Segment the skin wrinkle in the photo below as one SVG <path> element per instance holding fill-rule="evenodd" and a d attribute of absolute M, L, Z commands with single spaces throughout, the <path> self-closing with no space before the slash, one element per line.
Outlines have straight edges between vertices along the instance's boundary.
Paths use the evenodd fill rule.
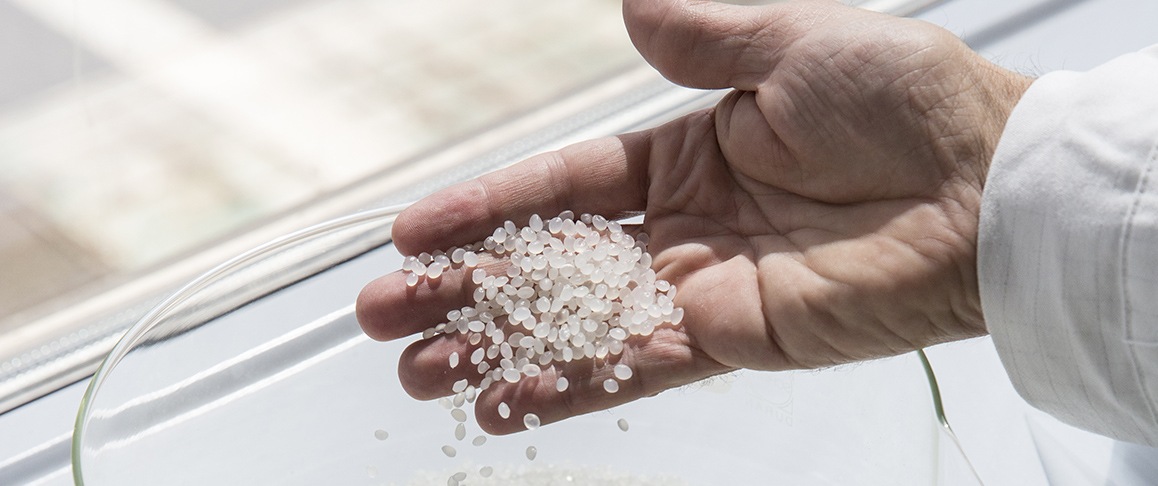
<path fill-rule="evenodd" d="M 733 65 L 757 66 L 748 71 L 734 74 L 729 81 L 730 87 L 743 89 L 758 86 L 764 83 L 772 70 L 778 62 L 780 55 L 772 53 L 776 50 L 763 45 L 766 39 L 774 39 L 780 36 L 770 23 L 766 24 L 760 24 L 758 19 L 750 19 L 745 26 L 737 28 L 734 34 L 742 45 L 755 46 L 760 46 L 760 49 L 733 49 Z M 748 62 L 742 59 L 746 56 L 757 56 L 757 62 Z M 782 51 L 786 48 L 791 48 L 792 41 L 784 42 L 784 48 L 778 50 Z"/>
<path fill-rule="evenodd" d="M 725 321 L 726 318 L 723 312 L 723 307 L 714 307 L 715 312 L 711 312 L 707 320 L 709 328 L 730 329 L 733 327 L 729 321 Z M 738 347 L 744 340 L 739 340 L 725 340 L 726 344 L 725 347 L 731 348 L 729 353 L 724 353 L 724 355 L 741 357 L 741 361 L 746 361 L 748 352 Z M 718 280 L 711 286 L 705 289 L 698 289 L 696 290 L 708 295 L 719 289 L 726 284 L 733 283 L 726 280 Z M 751 263 L 752 257 L 739 253 L 725 262 L 739 258 L 744 258 Z M 722 363 L 724 365 L 730 367 L 746 367 L 746 363 Z M 701 304 L 699 313 L 707 312 Z M 732 295 L 732 293 L 726 291 L 722 294 L 728 295 Z"/>
<path fill-rule="evenodd" d="M 787 168 L 790 168 L 797 176 L 797 186 L 806 188 L 807 182 L 810 178 L 806 170 L 798 161 L 800 160 L 795 152 L 790 145 L 785 142 L 780 134 L 785 132 L 782 130 L 778 130 L 775 123 L 766 116 L 765 119 L 775 137 L 775 146 L 779 153 L 773 155 L 778 159 L 790 161 Z M 786 164 L 777 164 L 780 169 Z M 760 105 L 758 95 L 756 101 L 758 106 Z M 794 113 L 800 111 L 794 109 Z M 775 112 L 769 109 L 769 113 Z"/>
<path fill-rule="evenodd" d="M 575 191 L 571 181 L 574 176 L 559 152 L 555 151 L 550 153 L 546 158 L 543 163 L 547 170 L 548 174 L 548 178 L 551 182 L 550 186 L 552 189 L 550 199 L 555 208 L 559 208 L 560 212 L 568 208 L 573 207 L 574 203 L 570 196 Z"/>
<path fill-rule="evenodd" d="M 812 265 L 805 263 L 814 273 L 831 283 L 838 284 L 843 287 L 852 288 L 853 283 L 839 278 L 833 275 L 828 274 Z M 935 258 L 920 251 L 916 245 L 910 242 L 889 237 L 888 240 L 903 247 L 909 248 L 912 252 L 929 261 L 936 262 Z M 907 339 L 902 336 L 884 322 L 880 321 L 882 326 L 891 331 L 897 337 L 912 347 L 915 343 Z M 848 239 L 862 237 L 859 235 L 840 235 L 830 240 L 837 242 L 842 242 Z M 812 253 L 808 250 L 814 245 L 804 245 L 806 247 L 802 251 L 806 261 L 810 259 L 809 254 Z M 793 244 L 799 248 L 803 245 L 793 242 Z M 788 240 L 792 241 L 791 235 Z M 874 314 L 874 319 L 878 320 Z M 905 351 L 912 350 L 907 348 Z M 926 319 L 928 322 L 932 319 Z"/>
<path fill-rule="evenodd" d="M 877 333 L 877 337 L 883 335 L 901 342 L 904 346 L 894 347 L 889 339 L 879 339 L 875 340 L 884 345 L 888 353 L 883 353 L 878 350 L 867 350 L 869 354 L 862 356 L 856 356 L 850 353 L 841 351 L 846 361 L 857 361 L 862 359 L 875 358 L 884 355 L 892 355 L 899 354 L 923 347 L 921 343 L 915 342 L 898 332 L 891 326 L 889 322 L 901 322 L 905 319 L 888 320 L 882 319 L 878 313 L 874 312 L 866 316 L 875 324 L 866 328 L 870 330 L 877 329 L 885 332 Z M 841 290 L 856 294 L 857 290 L 855 284 L 832 277 L 821 276 Z M 838 324 L 844 322 L 857 319 L 839 319 L 836 312 L 841 308 L 833 310 L 826 309 L 825 313 L 829 315 L 837 331 L 846 331 L 845 327 Z M 844 335 L 844 332 L 836 332 L 831 339 L 835 340 Z M 842 349 L 837 344 L 833 343 L 834 349 Z"/>
<path fill-rule="evenodd" d="M 494 194 L 491 188 L 491 182 L 486 178 L 479 178 L 481 179 L 476 179 L 478 188 L 482 193 L 482 199 L 488 202 L 486 206 L 488 210 L 487 214 L 489 219 L 492 221 L 502 221 L 503 218 L 502 209 L 499 205 L 495 203 L 498 199 L 492 194 Z"/>
<path fill-rule="evenodd" d="M 802 351 L 814 356 L 818 355 L 826 357 L 820 360 L 791 357 L 803 369 L 829 367 L 852 361 L 850 357 L 832 341 L 829 333 L 819 332 L 815 335 L 820 339 L 816 341 L 830 352 L 826 353 L 817 353 L 815 349 L 802 348 Z M 801 295 L 800 302 L 807 310 L 806 314 L 815 316 L 810 324 L 813 329 L 829 329 L 840 326 L 835 324 L 835 317 L 825 305 L 817 306 Z M 794 346 L 785 349 L 794 349 Z M 800 325 L 799 322 L 793 325 Z"/>

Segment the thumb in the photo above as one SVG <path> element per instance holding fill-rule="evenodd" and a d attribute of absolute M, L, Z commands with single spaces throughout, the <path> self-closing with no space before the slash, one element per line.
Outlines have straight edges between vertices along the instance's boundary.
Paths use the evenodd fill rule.
<path fill-rule="evenodd" d="M 803 33 L 798 16 L 779 5 L 755 7 L 731 5 L 701 0 L 624 0 L 623 7 L 625 23 L 632 42 L 647 61 L 671 81 L 687 87 L 703 89 L 735 88 L 743 90 L 753 90 L 766 78 L 778 61 L 784 48 Z"/>

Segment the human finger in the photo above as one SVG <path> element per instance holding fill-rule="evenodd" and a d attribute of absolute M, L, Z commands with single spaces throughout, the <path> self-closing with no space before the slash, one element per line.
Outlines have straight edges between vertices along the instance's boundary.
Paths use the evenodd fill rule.
<path fill-rule="evenodd" d="M 643 57 L 667 78 L 678 84 L 694 88 L 709 89 L 734 88 L 750 91 L 755 89 L 779 61 L 785 48 L 803 35 L 820 14 L 819 9 L 832 7 L 822 3 L 762 6 L 758 7 L 730 5 L 717 2 L 700 0 L 625 0 L 623 4 L 625 24 L 632 41 Z"/>
<path fill-rule="evenodd" d="M 507 220 L 522 222 L 535 213 L 552 216 L 566 210 L 613 216 L 626 212 L 644 210 L 647 186 L 647 163 L 650 138 L 646 131 L 578 143 L 560 150 L 539 155 L 514 165 L 441 190 L 404 210 L 394 222 L 393 235 L 396 246 L 404 255 L 479 241 Z"/>
<path fill-rule="evenodd" d="M 392 340 L 421 332 L 445 321 L 448 311 L 474 305 L 472 294 L 478 286 L 473 280 L 473 271 L 479 269 L 490 275 L 497 275 L 506 268 L 502 261 L 484 253 L 480 257 L 478 265 L 474 268 L 463 265 L 454 265 L 445 271 L 437 278 L 421 277 L 416 285 L 410 286 L 406 281 L 408 275 L 402 271 L 393 272 L 371 282 L 362 289 L 356 301 L 356 317 L 364 332 L 373 339 L 383 341 Z"/>
<path fill-rule="evenodd" d="M 673 328 L 659 328 L 650 336 L 631 336 L 622 354 L 604 360 L 591 358 L 564 363 L 555 363 L 534 377 L 524 377 L 516 383 L 498 382 L 480 394 L 475 403 L 475 416 L 481 428 L 490 434 L 501 435 L 527 430 L 522 418 L 532 412 L 543 425 L 580 415 L 610 408 L 731 370 L 693 347 L 684 331 Z M 623 365 L 632 371 L 629 378 L 616 377 L 616 365 Z M 505 419 L 498 410 L 500 402 L 506 404 L 511 412 Z M 561 391 L 557 390 L 559 377 L 567 378 L 567 387 Z M 614 392 L 609 392 L 605 384 L 610 379 L 614 384 Z"/>

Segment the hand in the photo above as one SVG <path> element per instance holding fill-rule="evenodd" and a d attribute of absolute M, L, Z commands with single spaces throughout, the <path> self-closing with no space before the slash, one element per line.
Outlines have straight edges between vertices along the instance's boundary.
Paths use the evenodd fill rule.
<path fill-rule="evenodd" d="M 494 407 L 505 400 L 517 416 L 532 410 L 547 422 L 606 408 L 733 369 L 776 370 L 819 367 L 903 353 L 930 345 L 985 334 L 975 270 L 978 212 L 989 161 L 1009 113 L 1031 80 L 987 63 L 947 31 L 922 21 L 895 18 L 829 2 L 793 2 L 760 7 L 741 7 L 689 0 L 628 0 L 623 6 L 631 39 L 647 60 L 672 81 L 695 88 L 736 88 L 716 108 L 692 114 L 651 130 L 581 143 L 447 189 L 416 204 L 399 216 L 393 230 L 397 248 L 406 255 L 480 240 L 507 219 L 523 224 L 532 212 L 550 217 L 565 209 L 609 216 L 644 210 L 656 271 L 679 287 L 676 303 L 686 309 L 682 327 L 662 328 L 648 338 L 633 337 L 620 359 L 636 371 L 616 394 L 606 394 L 600 384 L 611 372 L 600 363 L 570 366 L 512 385 L 496 385 L 478 399 L 475 416 L 489 433 L 508 433 L 523 429 L 519 420 L 501 420 Z M 368 285 L 358 299 L 358 316 L 366 333 L 377 339 L 396 339 L 441 323 L 447 310 L 468 304 L 473 286 L 465 272 L 452 270 L 435 283 L 406 288 L 401 274 L 391 274 Z M 450 370 L 446 359 L 452 350 L 469 355 L 460 335 L 419 341 L 408 348 L 399 364 L 402 383 L 411 396 L 426 399 L 447 395 L 453 382 L 474 373 L 472 365 Z M 564 394 L 554 391 L 553 372 L 570 377 L 572 385 Z"/>

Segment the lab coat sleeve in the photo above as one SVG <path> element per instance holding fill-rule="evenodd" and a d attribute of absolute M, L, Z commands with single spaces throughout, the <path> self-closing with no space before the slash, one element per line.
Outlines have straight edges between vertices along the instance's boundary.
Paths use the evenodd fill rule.
<path fill-rule="evenodd" d="M 1124 56 L 1086 73 L 1054 72 L 1035 81 L 1011 114 L 995 154 L 983 194 L 978 243 L 978 265 L 982 310 L 997 351 L 1016 389 L 1031 404 L 1073 425 L 1119 439 L 1158 447 L 1158 168 L 1158 45 Z"/>

